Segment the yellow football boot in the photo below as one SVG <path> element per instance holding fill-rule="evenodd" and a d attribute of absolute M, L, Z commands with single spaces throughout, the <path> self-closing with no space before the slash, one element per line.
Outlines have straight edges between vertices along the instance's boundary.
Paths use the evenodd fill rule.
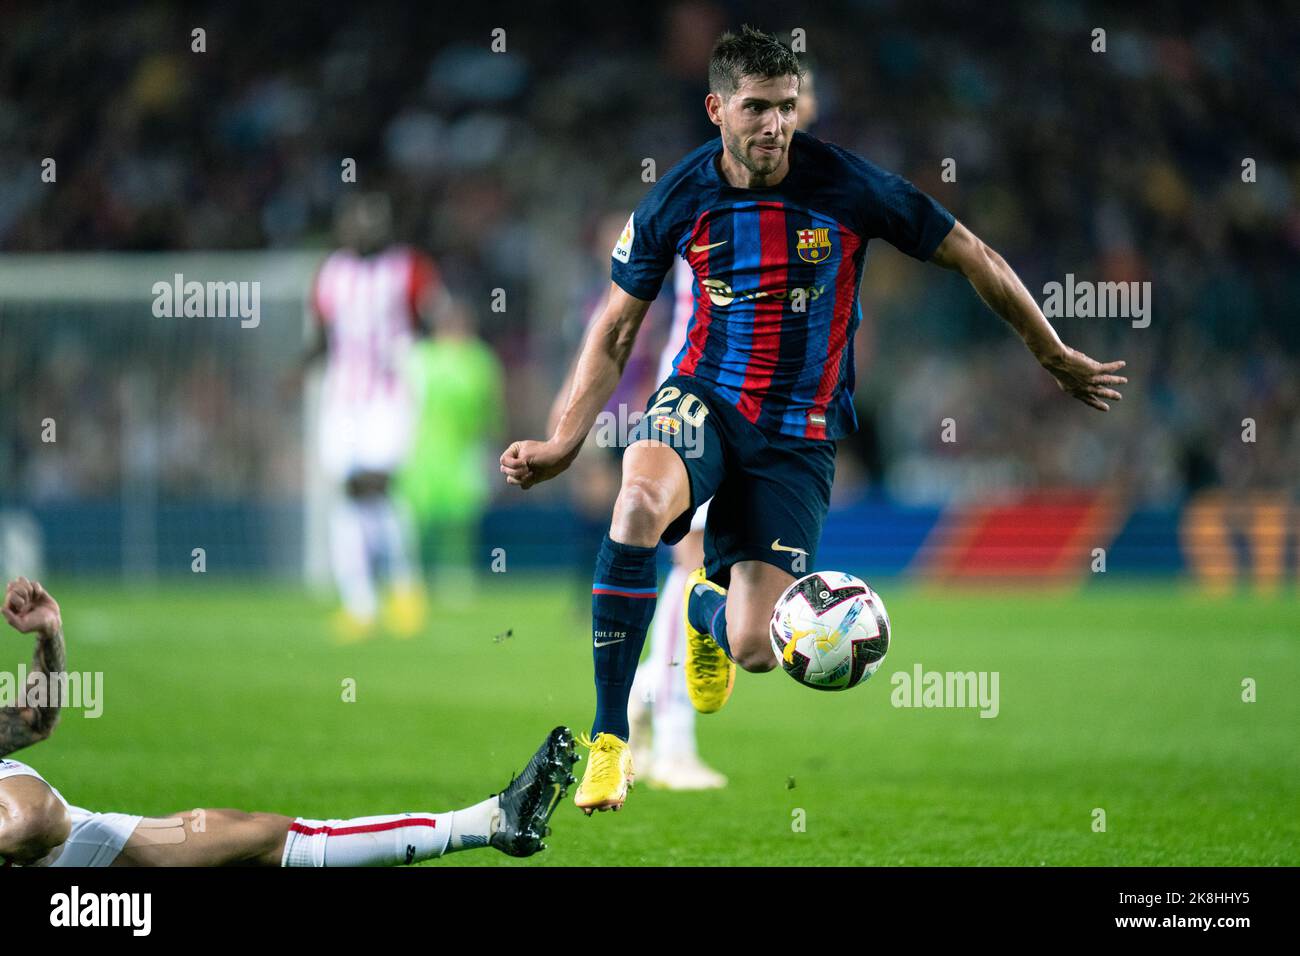
<path fill-rule="evenodd" d="M 389 596 L 384 609 L 384 624 L 386 629 L 399 639 L 414 638 L 424 630 L 428 616 L 427 601 L 423 591 L 418 585 L 406 584 L 394 588 Z"/>
<path fill-rule="evenodd" d="M 687 638 L 684 664 L 688 695 L 695 709 L 701 713 L 712 713 L 720 710 L 730 697 L 735 681 L 736 667 L 710 635 L 697 630 L 692 626 L 688 612 L 690 596 L 695 587 L 702 584 L 725 596 L 726 590 L 706 578 L 704 568 L 696 568 L 688 577 L 683 598 L 684 627 Z"/>
<path fill-rule="evenodd" d="M 355 616 L 345 609 L 341 608 L 334 612 L 330 624 L 333 642 L 338 645 L 349 645 L 361 643 L 375 637 L 377 632 L 373 620 L 366 620 Z"/>
<path fill-rule="evenodd" d="M 595 810 L 617 810 L 623 805 L 634 776 L 631 750 L 626 742 L 611 733 L 598 733 L 594 741 L 584 733 L 577 742 L 590 750 L 583 778 L 574 798 L 574 803 L 589 816 Z"/>

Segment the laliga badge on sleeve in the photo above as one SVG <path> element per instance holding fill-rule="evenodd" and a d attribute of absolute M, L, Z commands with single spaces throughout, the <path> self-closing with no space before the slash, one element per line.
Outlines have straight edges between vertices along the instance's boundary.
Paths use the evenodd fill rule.
<path fill-rule="evenodd" d="M 628 263 L 634 238 L 634 212 L 629 218 L 612 253 L 613 258 L 625 264 Z"/>

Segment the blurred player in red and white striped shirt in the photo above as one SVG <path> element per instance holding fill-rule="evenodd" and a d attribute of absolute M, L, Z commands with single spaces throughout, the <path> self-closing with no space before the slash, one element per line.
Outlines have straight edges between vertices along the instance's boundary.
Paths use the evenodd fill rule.
<path fill-rule="evenodd" d="M 342 492 L 332 507 L 330 523 L 331 563 L 344 608 L 338 624 L 344 638 L 359 638 L 371 633 L 379 611 L 375 571 L 382 566 L 391 591 L 385 623 L 397 634 L 409 637 L 423 626 L 424 600 L 412 558 L 418 554 L 414 526 L 390 494 L 390 481 L 408 453 L 416 414 L 404 371 L 415 338 L 426 333 L 436 310 L 446 307 L 447 294 L 432 258 L 414 249 L 391 243 L 391 206 L 387 195 L 372 193 L 349 198 L 341 204 L 336 225 L 341 247 L 326 257 L 313 282 L 308 305 L 315 321 L 315 340 L 307 359 L 326 358 L 321 407 L 319 443 L 321 467 Z"/>

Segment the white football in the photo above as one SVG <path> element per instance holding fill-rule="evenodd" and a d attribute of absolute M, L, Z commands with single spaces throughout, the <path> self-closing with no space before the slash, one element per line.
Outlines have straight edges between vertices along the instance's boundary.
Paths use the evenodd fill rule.
<path fill-rule="evenodd" d="M 824 571 L 810 574 L 793 583 L 777 601 L 771 620 L 770 635 L 773 648 L 787 674 L 800 683 L 818 690 L 845 690 L 864 682 L 879 668 L 888 650 L 890 639 L 890 621 L 882 599 L 861 578 L 842 572 Z"/>

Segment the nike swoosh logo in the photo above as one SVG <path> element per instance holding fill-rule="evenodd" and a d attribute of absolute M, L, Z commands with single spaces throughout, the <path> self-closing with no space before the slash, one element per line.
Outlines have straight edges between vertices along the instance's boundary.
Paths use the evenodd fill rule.
<path fill-rule="evenodd" d="M 690 248 L 690 253 L 694 254 L 704 252 L 727 243 L 727 239 L 723 241 L 706 245 L 697 245 L 693 244 Z"/>
<path fill-rule="evenodd" d="M 803 549 L 781 545 L 778 537 L 772 544 L 771 548 L 776 551 L 783 551 L 800 554 L 807 556 L 808 552 Z"/>
<path fill-rule="evenodd" d="M 622 642 L 626 639 L 620 639 L 615 641 L 601 642 L 594 642 L 594 646 L 598 648 Z"/>

